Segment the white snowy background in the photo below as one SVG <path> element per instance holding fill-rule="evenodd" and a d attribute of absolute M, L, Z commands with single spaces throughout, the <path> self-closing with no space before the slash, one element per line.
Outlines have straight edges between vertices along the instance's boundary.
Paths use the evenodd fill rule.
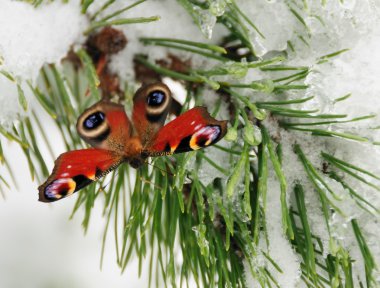
<path fill-rule="evenodd" d="M 304 96 L 315 96 L 312 103 L 307 102 L 303 108 L 308 110 L 311 105 L 320 107 L 321 113 L 348 114 L 354 117 L 380 112 L 380 2 L 375 0 L 328 1 L 324 8 L 318 1 L 309 1 L 309 16 L 304 15 L 311 34 L 308 46 L 303 44 L 299 37 L 305 32 L 303 26 L 290 12 L 284 1 L 277 0 L 242 0 L 237 2 L 245 13 L 251 18 L 267 38 L 262 39 L 252 31 L 252 42 L 259 56 L 286 49 L 288 40 L 293 42 L 297 52 L 289 53 L 288 65 L 312 66 L 313 72 L 305 79 L 310 88 L 303 92 Z M 6 200 L 0 200 L 0 287 L 140 287 L 146 280 L 144 272 L 140 280 L 137 276 L 137 262 L 132 263 L 124 274 L 120 275 L 111 246 L 107 248 L 103 270 L 99 271 L 100 246 L 104 223 L 99 209 L 94 211 L 87 235 L 83 236 L 79 215 L 68 221 L 76 196 L 52 205 L 47 205 L 37 202 L 37 187 L 39 183 L 31 182 L 26 162 L 20 149 L 13 144 L 5 146 L 5 154 L 9 155 L 20 186 L 18 190 L 7 193 Z M 80 44 L 84 39 L 83 33 L 89 24 L 87 18 L 80 13 L 80 6 L 76 0 L 64 5 L 60 1 L 34 9 L 31 5 L 16 1 L 0 0 L 0 68 L 12 73 L 25 86 L 24 80 L 36 81 L 39 70 L 44 63 L 59 63 L 73 44 Z M 129 41 L 127 48 L 112 59 L 112 68 L 124 79 L 133 79 L 132 58 L 135 53 L 147 53 L 152 59 L 165 57 L 167 50 L 163 48 L 144 47 L 137 39 L 142 36 L 180 38 L 195 41 L 206 41 L 204 36 L 183 8 L 173 0 L 151 0 L 133 9 L 132 17 L 159 15 L 162 20 L 149 24 L 128 25 L 122 28 Z M 295 155 L 291 152 L 293 143 L 301 143 L 311 162 L 320 165 L 319 154 L 321 147 L 341 159 L 354 163 L 380 175 L 380 156 L 378 147 L 368 144 L 349 142 L 336 139 L 319 139 L 300 133 L 289 133 L 268 122 L 273 133 L 279 133 L 284 147 L 284 169 L 289 183 L 298 179 L 305 180 L 306 176 Z M 278 182 L 270 175 L 267 210 L 273 214 L 267 216 L 271 255 L 284 271 L 283 275 L 276 275 L 281 287 L 295 287 L 299 279 L 299 259 L 282 233 Z M 353 265 L 362 276 L 363 271 L 360 252 L 350 229 L 349 220 L 354 217 L 358 219 L 377 262 L 380 263 L 380 249 L 378 242 L 380 228 L 377 220 L 359 210 L 347 199 L 344 209 L 348 215 L 347 219 L 334 219 L 336 237 L 342 240 L 358 261 Z M 18 102 L 17 90 L 13 82 L 0 75 L 0 124 L 7 126 L 24 114 Z M 327 242 L 324 221 L 317 207 L 316 194 L 306 193 L 311 230 Z M 374 141 L 380 141 L 380 131 L 368 128 L 379 126 L 379 117 L 366 122 L 334 127 L 340 131 L 356 133 L 367 137 Z M 227 31 L 217 26 L 213 27 L 213 15 L 204 16 L 207 20 L 205 30 L 212 33 L 211 42 L 217 43 Z M 352 182 L 352 186 L 362 193 L 375 206 L 380 207 L 380 196 L 360 183 Z M 63 143 L 46 115 L 46 129 L 53 140 L 57 154 L 64 151 Z M 351 50 L 332 59 L 329 63 L 313 66 L 319 57 L 346 48 Z M 266 74 L 256 71 L 251 71 L 243 81 L 249 82 L 263 78 Z M 343 189 L 330 179 L 330 183 L 342 197 L 347 197 Z M 349 93 L 353 95 L 345 101 L 335 104 L 333 100 Z M 199 58 L 193 57 L 195 65 L 209 65 Z M 32 96 L 26 94 L 30 106 L 36 106 Z M 323 25 L 314 15 L 319 15 L 324 21 Z M 249 97 L 268 97 L 251 93 Z M 102 5 L 100 0 L 90 10 Z M 53 163 L 46 163 L 51 168 Z"/>

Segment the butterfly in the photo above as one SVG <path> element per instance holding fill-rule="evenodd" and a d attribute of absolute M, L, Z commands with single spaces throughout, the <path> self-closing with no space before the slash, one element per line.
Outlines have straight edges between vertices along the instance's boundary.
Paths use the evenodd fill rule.
<path fill-rule="evenodd" d="M 164 83 L 156 83 L 143 86 L 136 92 L 133 99 L 132 123 L 129 119 L 122 105 L 102 100 L 86 110 L 79 116 L 76 127 L 81 138 L 94 148 L 70 151 L 62 154 L 57 158 L 53 171 L 44 184 L 39 187 L 39 201 L 46 202 L 53 202 L 64 198 L 92 183 L 116 168 L 121 164 L 126 162 L 133 167 L 137 168 L 144 164 L 148 157 L 169 155 L 196 150 L 209 146 L 219 141 L 227 132 L 227 121 L 219 121 L 211 117 L 205 107 L 196 107 L 189 110 L 165 125 L 166 120 L 172 99 L 170 89 Z"/>

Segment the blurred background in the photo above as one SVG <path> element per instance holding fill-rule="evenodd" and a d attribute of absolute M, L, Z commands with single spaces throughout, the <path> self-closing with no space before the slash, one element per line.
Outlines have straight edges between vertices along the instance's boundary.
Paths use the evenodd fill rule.
<path fill-rule="evenodd" d="M 12 191 L 6 194 L 6 199 L 0 199 L 0 288 L 56 288 L 63 287 L 78 288 L 89 287 L 98 288 L 111 287 L 147 287 L 147 278 L 143 271 L 142 277 L 138 278 L 138 261 L 134 260 L 129 264 L 124 274 L 121 274 L 120 269 L 116 264 L 114 245 L 106 246 L 102 268 L 100 271 L 100 263 L 102 236 L 105 221 L 102 217 L 102 203 L 97 202 L 92 214 L 88 231 L 85 236 L 81 223 L 84 214 L 80 210 L 73 219 L 69 220 L 77 195 L 52 204 L 38 202 L 38 183 L 30 181 L 30 173 L 24 155 L 16 144 L 4 145 L 5 153 L 10 156 L 14 173 L 19 185 L 18 191 Z M 112 233 L 108 234 L 108 243 L 113 243 Z M 47 132 L 55 130 L 47 125 Z M 53 163 L 47 163 L 50 169 Z"/>

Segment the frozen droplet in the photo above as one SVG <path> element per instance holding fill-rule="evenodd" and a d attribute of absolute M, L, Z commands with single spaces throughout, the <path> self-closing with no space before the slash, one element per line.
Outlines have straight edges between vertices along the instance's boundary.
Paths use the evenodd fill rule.
<path fill-rule="evenodd" d="M 208 258 L 209 254 L 209 243 L 207 239 L 206 238 L 206 226 L 203 224 L 199 224 L 201 225 L 195 226 L 191 229 L 194 231 L 197 241 L 199 248 L 200 246 L 201 254 L 206 258 Z"/>
<path fill-rule="evenodd" d="M 232 127 L 228 129 L 227 134 L 226 134 L 224 139 L 227 141 L 232 142 L 236 141 L 238 134 L 237 129 L 233 127 Z"/>
<path fill-rule="evenodd" d="M 356 4 L 356 0 L 344 0 L 339 2 L 342 7 L 346 9 L 352 10 L 354 8 Z"/>
<path fill-rule="evenodd" d="M 326 29 L 323 22 L 319 19 L 313 15 L 305 18 L 305 23 L 306 23 L 308 28 L 309 28 L 310 33 L 315 34 L 320 33 Z"/>
<path fill-rule="evenodd" d="M 262 79 L 264 80 L 255 81 L 251 82 L 251 85 L 252 89 L 256 90 L 261 91 L 268 94 L 272 92 L 273 92 L 274 88 L 274 84 L 272 80 L 268 79 Z"/>
<path fill-rule="evenodd" d="M 223 15 L 225 11 L 226 5 L 227 3 L 223 0 L 215 0 L 210 3 L 209 11 L 210 9 L 211 14 L 218 17 Z"/>
<path fill-rule="evenodd" d="M 228 65 L 223 65 L 227 73 L 236 78 L 241 78 L 245 77 L 248 71 L 248 67 L 247 67 L 246 63 L 232 62 L 230 62 L 226 64 Z"/>
<path fill-rule="evenodd" d="M 255 118 L 257 118 L 259 120 L 263 120 L 267 117 L 267 113 L 265 109 L 254 109 L 256 110 L 251 110 Z"/>
<path fill-rule="evenodd" d="M 257 34 L 253 32 L 251 38 L 254 49 L 256 55 L 260 57 L 264 55 L 268 52 L 268 49 L 266 49 L 263 39 Z"/>
<path fill-rule="evenodd" d="M 198 15 L 198 21 L 202 32 L 205 36 L 207 39 L 211 39 L 214 26 L 215 26 L 216 22 L 217 19 L 215 15 L 214 15 L 208 10 L 204 10 L 197 7 L 196 6 L 195 10 Z"/>
<path fill-rule="evenodd" d="M 259 128 L 252 123 L 251 121 L 247 121 L 244 128 L 244 133 L 243 135 L 244 139 L 249 145 L 256 146 L 260 144 L 262 140 L 261 132 Z"/>

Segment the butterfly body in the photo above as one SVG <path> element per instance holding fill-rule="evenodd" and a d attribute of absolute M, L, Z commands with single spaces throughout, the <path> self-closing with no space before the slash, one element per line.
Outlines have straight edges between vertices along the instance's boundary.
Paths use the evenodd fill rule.
<path fill-rule="evenodd" d="M 209 146 L 220 140 L 226 134 L 226 121 L 219 121 L 211 117 L 205 107 L 196 107 L 179 116 L 174 120 L 164 125 L 170 107 L 171 97 L 169 88 L 161 82 L 141 87 L 135 94 L 132 116 L 132 124 L 127 116 L 123 106 L 105 101 L 100 101 L 83 112 L 78 119 L 77 130 L 82 139 L 95 148 L 71 151 L 61 154 L 55 162 L 55 167 L 45 183 L 39 187 L 39 200 L 43 202 L 52 202 L 68 196 L 102 177 L 124 162 L 128 162 L 132 167 L 137 168 L 144 164 L 148 157 L 168 155 L 195 150 Z"/>

